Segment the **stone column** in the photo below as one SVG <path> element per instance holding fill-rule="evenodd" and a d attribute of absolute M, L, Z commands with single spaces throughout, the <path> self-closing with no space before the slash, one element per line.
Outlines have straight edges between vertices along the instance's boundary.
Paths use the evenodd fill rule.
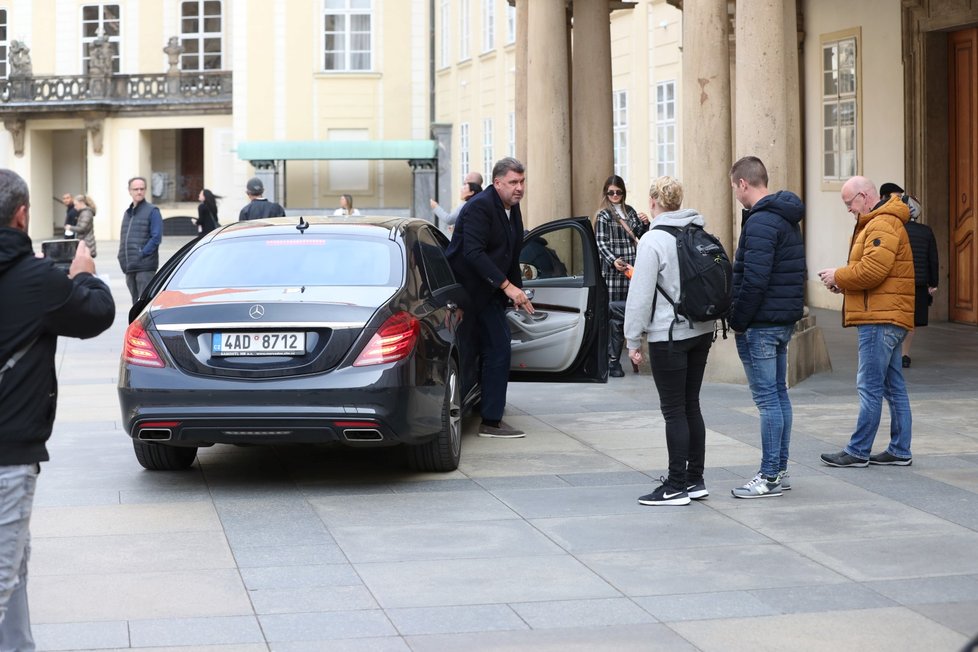
<path fill-rule="evenodd" d="M 736 4 L 736 134 L 735 159 L 748 155 L 758 156 L 765 164 L 769 175 L 769 189 L 786 189 L 789 176 L 789 121 L 787 95 L 787 79 L 788 55 L 785 51 L 785 12 L 787 3 L 794 9 L 795 0 L 753 0 Z"/>
<path fill-rule="evenodd" d="M 682 179 L 685 191 L 684 205 L 697 209 L 706 218 L 708 229 L 719 238 L 729 253 L 734 252 L 732 199 L 729 175 L 731 164 L 731 105 L 727 0 L 698 0 L 684 4 L 683 21 L 683 86 L 682 109 L 684 157 Z"/>
<path fill-rule="evenodd" d="M 528 11 L 528 32 L 535 36 L 528 42 L 527 78 L 528 88 L 532 90 L 532 98 L 527 98 L 527 154 L 524 162 L 527 166 L 527 195 L 521 206 L 527 228 L 547 222 L 556 217 L 565 217 L 571 215 L 571 183 L 569 79 L 566 0 L 534 0 Z"/>
<path fill-rule="evenodd" d="M 515 63 L 516 67 L 515 88 L 515 123 L 516 159 L 525 162 L 527 158 L 527 126 L 528 80 L 527 68 L 528 56 L 528 30 L 529 0 L 515 0 L 516 16 L 516 26 Z M 487 185 L 491 183 L 492 179 L 485 179 Z"/>
<path fill-rule="evenodd" d="M 573 176 L 572 187 L 572 215 L 592 215 L 596 208 L 603 182 L 613 172 L 614 164 L 613 144 L 612 82 L 609 7 L 607 0 L 575 0 L 573 7 L 572 106 L 571 156 Z"/>
<path fill-rule="evenodd" d="M 452 132 L 452 125 L 447 123 L 433 123 L 431 129 L 432 137 L 437 143 L 437 170 L 435 184 L 437 195 L 432 195 L 441 206 L 446 207 L 454 205 L 453 189 L 456 185 L 452 177 L 452 148 L 451 144 Z M 421 213 L 425 215 L 431 213 L 429 204 L 426 213 Z"/>

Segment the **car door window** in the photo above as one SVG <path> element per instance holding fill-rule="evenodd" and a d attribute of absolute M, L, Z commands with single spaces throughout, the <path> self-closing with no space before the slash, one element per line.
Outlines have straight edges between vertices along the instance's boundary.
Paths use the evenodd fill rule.
<path fill-rule="evenodd" d="M 455 278 L 444 252 L 447 242 L 441 242 L 436 238 L 440 235 L 442 240 L 446 240 L 442 234 L 434 235 L 430 229 L 425 228 L 419 232 L 419 244 L 429 290 L 433 293 L 442 288 L 455 284 Z"/>
<path fill-rule="evenodd" d="M 584 251 L 580 231 L 571 227 L 563 227 L 525 240 L 520 255 L 521 268 L 524 279 L 528 280 L 541 279 L 549 279 L 584 276 Z"/>

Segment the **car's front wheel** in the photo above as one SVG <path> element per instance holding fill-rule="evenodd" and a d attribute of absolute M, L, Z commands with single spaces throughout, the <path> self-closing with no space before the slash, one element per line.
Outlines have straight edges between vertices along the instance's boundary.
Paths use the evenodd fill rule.
<path fill-rule="evenodd" d="M 424 444 L 408 447 L 408 463 L 412 469 L 420 471 L 433 471 L 444 472 L 456 470 L 459 464 L 461 447 L 462 411 L 460 381 L 457 364 L 454 360 L 450 360 L 446 376 L 445 393 L 441 417 L 441 429 L 435 438 Z"/>
<path fill-rule="evenodd" d="M 145 442 L 133 439 L 134 452 L 138 462 L 145 468 L 151 470 L 183 470 L 189 468 L 193 463 L 197 454 L 197 446 L 186 447 L 170 446 L 154 443 Z"/>

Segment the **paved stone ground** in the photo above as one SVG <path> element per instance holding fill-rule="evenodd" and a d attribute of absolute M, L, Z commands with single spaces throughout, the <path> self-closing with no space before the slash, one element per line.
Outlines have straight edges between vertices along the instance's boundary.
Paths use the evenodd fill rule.
<path fill-rule="evenodd" d="M 746 386 L 708 385 L 702 389 L 708 432 L 708 500 L 685 507 L 642 507 L 636 501 L 666 469 L 663 425 L 650 375 L 631 375 L 604 385 L 511 385 L 508 420 L 529 431 L 526 440 L 485 440 L 475 436 L 477 421 L 468 419 L 460 471 L 445 475 L 407 473 L 392 453 L 303 447 L 207 449 L 188 473 L 155 473 L 142 470 L 121 427 L 115 387 L 128 295 L 111 255 L 115 243 L 104 243 L 100 267 L 108 273 L 121 310 L 112 331 L 92 341 L 63 340 L 58 351 L 61 392 L 58 421 L 37 490 L 30 586 L 35 636 L 42 650 L 123 649 L 299 652 L 309 650 L 707 650 L 959 650 L 978 629 L 978 432 L 975 411 L 978 329 L 937 323 L 918 334 L 909 381 L 915 425 L 913 467 L 834 469 L 821 465 L 817 454 L 842 447 L 855 421 L 855 331 L 839 327 L 839 313 L 818 311 L 835 370 L 809 379 L 790 391 L 796 411 L 791 468 L 794 489 L 778 499 L 739 501 L 728 492 L 759 468 L 758 419 Z"/>

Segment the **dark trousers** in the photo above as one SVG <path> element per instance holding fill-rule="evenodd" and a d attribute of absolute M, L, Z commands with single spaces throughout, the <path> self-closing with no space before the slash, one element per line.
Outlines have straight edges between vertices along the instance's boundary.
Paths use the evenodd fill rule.
<path fill-rule="evenodd" d="M 623 329 L 624 325 L 626 301 L 610 301 L 609 306 L 610 326 L 609 330 L 608 347 L 608 354 L 610 362 L 618 362 L 621 356 L 624 342 L 624 334 Z"/>
<path fill-rule="evenodd" d="M 474 315 L 474 322 L 465 329 L 463 337 L 470 338 L 468 342 L 470 353 L 477 353 L 481 358 L 480 380 L 481 386 L 481 415 L 483 420 L 494 422 L 502 419 L 505 407 L 511 356 L 511 332 L 505 316 L 505 307 L 496 300 L 491 300 Z M 464 356 L 470 361 L 475 356 Z"/>
<path fill-rule="evenodd" d="M 701 411 L 699 396 L 707 360 L 713 337 L 712 333 L 688 339 L 649 343 L 650 360 L 655 384 L 659 395 L 660 408 L 665 421 L 665 430 L 669 461 L 667 484 L 677 490 L 702 481 L 705 461 L 705 426 Z"/>

